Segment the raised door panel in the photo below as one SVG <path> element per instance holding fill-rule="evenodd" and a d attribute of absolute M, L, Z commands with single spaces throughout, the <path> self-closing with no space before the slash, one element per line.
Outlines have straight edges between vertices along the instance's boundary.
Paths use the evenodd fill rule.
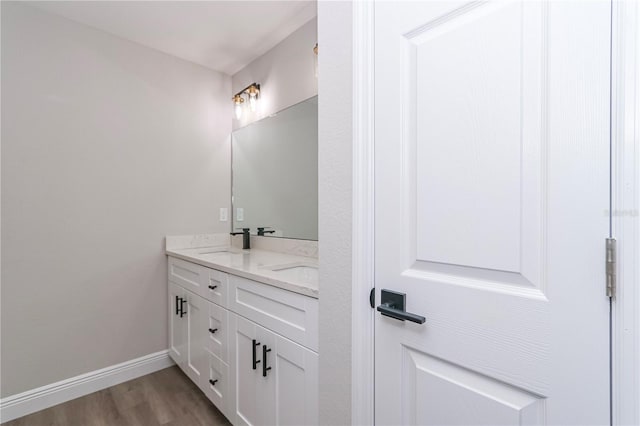
<path fill-rule="evenodd" d="M 522 390 L 431 356 L 416 350 L 405 347 L 403 353 L 405 368 L 403 374 L 403 392 L 408 395 L 420 395 L 420 398 L 406 398 L 405 403 L 405 420 L 409 424 L 430 426 L 453 425 L 484 425 L 488 426 L 507 425 L 537 425 L 544 424 L 544 398 Z"/>
<path fill-rule="evenodd" d="M 229 332 L 229 311 L 226 309 L 214 303 L 208 302 L 208 333 L 206 341 L 206 346 L 209 351 L 225 362 L 228 362 L 228 356 L 229 348 L 228 340 Z"/>
<path fill-rule="evenodd" d="M 201 297 L 190 292 L 185 292 L 188 303 L 186 316 L 187 338 L 187 350 L 186 354 L 185 367 L 187 374 L 195 384 L 202 388 L 204 384 L 207 361 L 206 356 L 206 347 L 209 333 L 207 329 L 208 319 L 208 302 Z"/>
<path fill-rule="evenodd" d="M 296 426 L 305 425 L 318 425 L 318 354 L 291 341 L 279 336 L 277 338 L 273 369 L 271 373 L 276 384 L 276 424 Z"/>
<path fill-rule="evenodd" d="M 181 301 L 185 296 L 183 288 L 169 281 L 168 286 L 169 310 L 169 354 L 174 361 L 180 368 L 184 370 L 184 365 L 186 358 L 186 353 L 187 349 L 186 344 L 186 321 L 181 315 Z"/>
<path fill-rule="evenodd" d="M 460 278 L 459 282 L 479 288 L 544 297 L 542 261 L 545 255 L 545 186 L 544 171 L 548 168 L 544 154 L 547 143 L 545 112 L 548 107 L 543 68 L 545 33 L 545 10 L 542 1 L 480 4 L 469 3 L 403 34 L 405 54 L 402 73 L 405 80 L 404 109 L 409 112 L 404 118 L 403 186 L 405 192 L 401 211 L 406 254 L 407 274 L 438 279 Z"/>

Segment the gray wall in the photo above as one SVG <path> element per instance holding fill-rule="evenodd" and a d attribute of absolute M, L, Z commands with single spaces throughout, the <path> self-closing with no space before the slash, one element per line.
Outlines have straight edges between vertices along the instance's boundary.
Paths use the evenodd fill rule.
<path fill-rule="evenodd" d="M 319 72 L 319 173 L 319 228 L 320 300 L 319 373 L 320 381 L 319 396 L 320 424 L 339 425 L 351 423 L 351 368 L 352 254 L 352 61 L 352 2 L 322 2 L 318 5 L 318 30 L 320 51 Z"/>
<path fill-rule="evenodd" d="M 317 19 L 314 18 L 266 53 L 255 60 L 232 76 L 232 94 L 237 92 L 254 82 L 261 84 L 260 101 L 256 112 L 251 113 L 246 107 L 241 120 L 237 120 L 233 115 L 233 129 L 239 128 L 318 94 L 318 84 L 314 70 L 315 56 L 313 52 L 313 48 L 317 40 Z"/>
<path fill-rule="evenodd" d="M 24 5 L 2 2 L 2 54 L 1 263 L 1 393 L 3 397 L 162 350 L 167 348 L 166 260 L 162 250 L 164 234 L 228 232 L 229 222 L 217 222 L 218 208 L 230 206 L 229 134 L 231 127 L 230 77 L 51 15 L 47 15 Z"/>

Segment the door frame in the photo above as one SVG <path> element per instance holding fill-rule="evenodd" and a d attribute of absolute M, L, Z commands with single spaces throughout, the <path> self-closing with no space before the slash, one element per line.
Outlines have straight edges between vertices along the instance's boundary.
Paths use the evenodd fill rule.
<path fill-rule="evenodd" d="M 374 331 L 375 311 L 368 303 L 374 280 L 374 106 L 374 58 L 373 51 L 374 7 L 373 0 L 353 1 L 352 26 L 353 71 L 352 116 L 353 123 L 352 170 L 353 175 L 352 190 L 352 339 L 351 345 L 352 385 L 352 402 L 351 425 L 374 425 L 374 371 L 375 335 Z"/>
<path fill-rule="evenodd" d="M 612 348 L 612 425 L 640 424 L 640 317 L 640 53 L 640 7 L 634 0 L 614 0 L 612 4 L 611 129 L 612 152 L 611 161 L 611 236 L 617 240 L 617 294 L 612 303 Z"/>
<path fill-rule="evenodd" d="M 640 27 L 640 6 L 633 0 L 612 0 L 612 40 L 611 141 L 612 145 L 611 176 L 612 180 L 611 215 L 612 236 L 617 239 L 618 256 L 617 269 L 617 297 L 612 303 L 612 425 L 640 424 L 640 408 L 637 403 L 640 399 L 640 144 Z M 374 371 L 374 327 L 375 311 L 367 303 L 374 281 L 374 130 L 374 48 L 373 44 L 374 6 L 373 0 L 353 1 L 352 25 L 353 31 L 353 90 L 352 95 L 353 129 L 352 280 L 352 333 L 351 350 L 352 372 L 352 398 L 351 423 L 357 425 L 374 424 Z M 605 289 L 603 276 L 603 294 Z"/>

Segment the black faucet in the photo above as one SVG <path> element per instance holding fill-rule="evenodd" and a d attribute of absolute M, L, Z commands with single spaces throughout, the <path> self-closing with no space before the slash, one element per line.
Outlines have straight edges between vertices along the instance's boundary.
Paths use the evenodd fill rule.
<path fill-rule="evenodd" d="M 243 249 L 250 249 L 250 228 L 239 228 L 237 229 L 242 229 L 242 232 L 232 232 L 231 235 L 238 235 L 242 234 L 243 236 Z"/>
<path fill-rule="evenodd" d="M 260 236 L 264 236 L 265 234 L 274 233 L 275 233 L 275 230 L 264 230 L 268 228 L 269 227 L 258 227 L 257 230 L 257 235 Z"/>

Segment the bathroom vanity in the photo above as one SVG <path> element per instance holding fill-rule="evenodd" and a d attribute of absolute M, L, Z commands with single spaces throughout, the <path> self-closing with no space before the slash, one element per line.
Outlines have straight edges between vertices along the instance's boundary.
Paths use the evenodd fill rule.
<path fill-rule="evenodd" d="M 244 250 L 230 242 L 240 240 L 224 235 L 193 237 L 167 237 L 169 314 L 169 352 L 174 361 L 234 425 L 285 424 L 308 425 L 318 424 L 318 303 L 317 242 L 251 237 L 255 248 Z"/>
<path fill-rule="evenodd" d="M 317 156 L 317 96 L 232 132 L 232 200 L 231 235 L 225 234 L 167 237 L 169 314 L 169 353 L 176 363 L 234 425 L 313 425 L 318 423 L 318 297 L 317 240 L 318 231 Z"/>

